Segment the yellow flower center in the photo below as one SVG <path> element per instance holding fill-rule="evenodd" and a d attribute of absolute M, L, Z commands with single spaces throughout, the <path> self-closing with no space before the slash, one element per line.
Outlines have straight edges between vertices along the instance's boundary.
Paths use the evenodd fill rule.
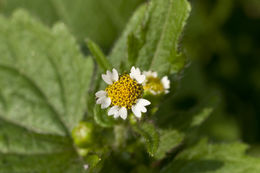
<path fill-rule="evenodd" d="M 152 77 L 147 77 L 147 80 L 144 86 L 144 90 L 149 91 L 153 91 L 157 93 L 162 93 L 164 90 L 163 84 L 162 83 L 160 79 L 161 78 L 155 77 L 154 77 L 150 76 Z"/>
<path fill-rule="evenodd" d="M 111 100 L 112 105 L 118 106 L 121 107 L 126 107 L 127 109 L 131 109 L 132 105 L 136 103 L 137 99 L 141 97 L 143 93 L 143 87 L 142 85 L 137 83 L 136 81 L 131 78 L 129 74 L 125 74 L 121 76 L 120 76 L 118 81 L 117 81 L 110 85 L 105 89 L 108 94 L 108 96 Z"/>

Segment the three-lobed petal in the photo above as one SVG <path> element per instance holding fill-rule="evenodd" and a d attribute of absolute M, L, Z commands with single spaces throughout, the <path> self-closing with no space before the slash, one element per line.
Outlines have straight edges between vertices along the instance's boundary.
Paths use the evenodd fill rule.
<path fill-rule="evenodd" d="M 107 70 L 106 73 L 107 74 L 102 74 L 102 78 L 106 83 L 110 85 L 117 81 L 119 77 L 118 73 L 116 69 L 112 69 L 112 74 L 111 72 Z"/>
<path fill-rule="evenodd" d="M 142 75 L 140 69 L 139 68 L 135 68 L 134 65 L 131 69 L 130 77 L 133 79 L 134 79 L 140 84 L 144 82 L 145 80 L 145 75 Z"/>
<path fill-rule="evenodd" d="M 113 106 L 113 108 L 112 106 L 108 112 L 108 114 L 109 116 L 114 115 L 114 118 L 118 118 L 119 116 L 119 111 L 120 107 L 118 106 Z"/>
<path fill-rule="evenodd" d="M 150 105 L 151 103 L 151 102 L 145 99 L 141 99 L 143 98 L 139 99 L 138 99 L 136 104 L 131 107 L 133 108 L 131 108 L 135 116 L 139 118 L 141 117 L 141 113 L 143 112 L 144 113 L 148 110 L 144 107 Z"/>

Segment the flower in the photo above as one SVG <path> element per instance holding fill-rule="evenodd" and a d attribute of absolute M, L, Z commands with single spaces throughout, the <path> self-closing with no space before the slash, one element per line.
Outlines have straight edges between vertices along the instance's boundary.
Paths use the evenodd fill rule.
<path fill-rule="evenodd" d="M 116 69 L 112 69 L 112 72 L 108 71 L 104 74 L 102 74 L 102 78 L 108 85 L 105 90 L 101 90 L 96 93 L 96 103 L 101 105 L 102 110 L 103 109 L 111 107 L 108 112 L 108 116 L 112 116 L 113 114 L 114 118 L 122 117 L 121 118 L 126 120 L 129 110 L 133 110 L 132 111 L 136 117 L 140 118 L 143 111 L 144 114 L 147 110 L 145 107 L 151 104 L 147 99 L 142 98 L 143 92 L 143 86 L 142 84 L 145 80 L 145 75 L 141 74 L 141 72 L 139 68 L 132 67 L 130 74 L 124 74 L 119 76 L 119 75 Z"/>
<path fill-rule="evenodd" d="M 84 170 L 88 170 L 89 166 L 88 164 L 84 164 L 83 166 Z"/>
<path fill-rule="evenodd" d="M 164 76 L 161 80 L 158 76 L 157 72 L 149 71 L 145 71 L 144 74 L 146 76 L 146 80 L 143 82 L 144 88 L 144 90 L 149 92 L 154 95 L 156 95 L 164 93 L 165 94 L 169 93 L 170 86 L 170 82 L 167 76 Z"/>

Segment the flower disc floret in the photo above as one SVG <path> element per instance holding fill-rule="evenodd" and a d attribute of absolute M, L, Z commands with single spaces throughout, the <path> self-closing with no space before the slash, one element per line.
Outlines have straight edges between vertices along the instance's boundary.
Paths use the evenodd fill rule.
<path fill-rule="evenodd" d="M 112 107 L 113 106 L 126 107 L 127 109 L 131 109 L 131 108 L 137 101 L 142 96 L 143 92 L 143 87 L 142 85 L 137 83 L 137 81 L 132 79 L 129 74 L 125 74 L 121 76 L 120 76 L 118 81 L 114 82 L 113 84 L 108 86 L 105 90 L 107 92 L 108 96 L 111 100 Z"/>

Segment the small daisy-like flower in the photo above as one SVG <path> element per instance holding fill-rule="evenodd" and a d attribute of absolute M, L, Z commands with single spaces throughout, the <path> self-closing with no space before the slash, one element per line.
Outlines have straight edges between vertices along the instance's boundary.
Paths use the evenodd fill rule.
<path fill-rule="evenodd" d="M 115 119 L 116 118 L 121 117 L 122 119 L 126 119 L 128 114 L 128 110 L 133 110 L 132 111 L 136 117 L 140 118 L 142 113 L 144 113 L 148 110 L 144 107 L 152 104 L 147 100 L 142 98 L 143 93 L 144 89 L 142 84 L 145 80 L 145 75 L 141 74 L 141 72 L 139 68 L 132 67 L 130 74 L 124 74 L 119 76 L 117 70 L 113 69 L 112 72 L 108 71 L 102 75 L 102 78 L 108 85 L 105 90 L 98 91 L 95 95 L 97 99 L 96 102 L 97 104 L 101 104 L 101 108 L 103 109 L 111 107 L 108 112 L 109 116 L 113 115 Z"/>
<path fill-rule="evenodd" d="M 167 76 L 164 76 L 161 80 L 158 76 L 157 72 L 147 71 L 143 73 L 146 77 L 146 79 L 143 83 L 144 87 L 144 90 L 149 92 L 154 95 L 162 94 L 162 93 L 166 94 L 169 93 L 170 86 L 170 82 Z"/>

